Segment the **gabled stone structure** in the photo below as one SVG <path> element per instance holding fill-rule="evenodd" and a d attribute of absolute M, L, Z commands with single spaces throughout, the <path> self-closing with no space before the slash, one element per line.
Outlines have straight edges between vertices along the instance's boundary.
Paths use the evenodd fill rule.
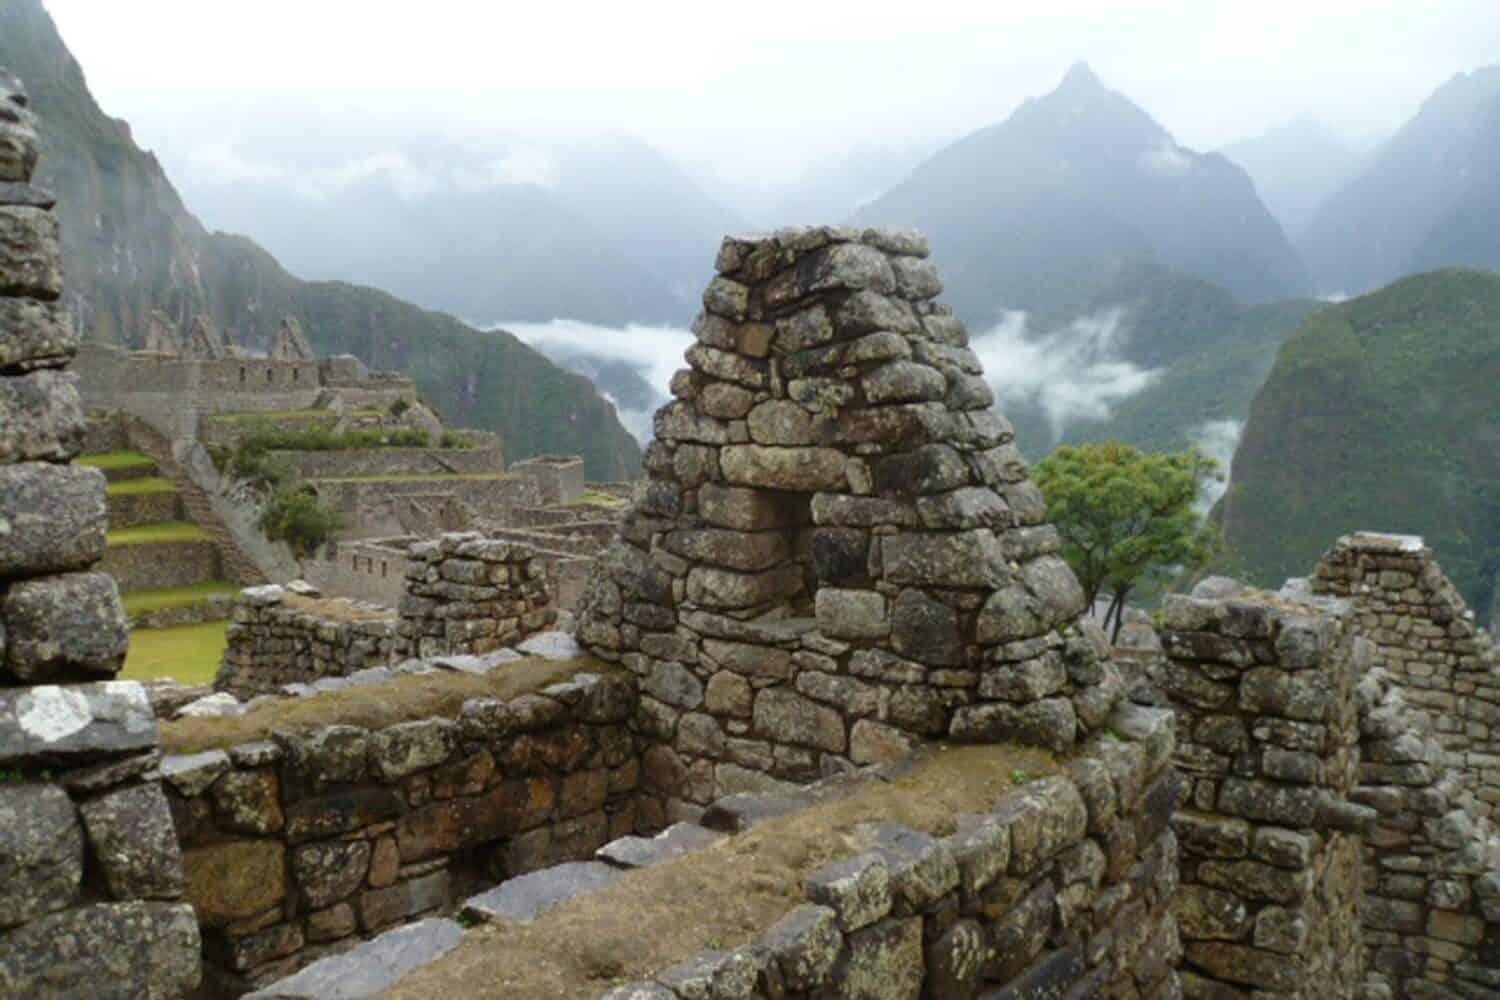
<path fill-rule="evenodd" d="M 186 359 L 204 360 L 215 360 L 229 357 L 229 352 L 216 328 L 208 317 L 200 315 L 196 317 L 188 333 L 180 355 Z"/>
<path fill-rule="evenodd" d="M 928 738 L 1024 742 L 1064 749 L 1101 724 L 1121 691 L 1117 675 L 1100 657 L 1095 634 L 1073 628 L 1085 602 L 1005 419 L 991 408 L 993 398 L 961 322 L 935 300 L 942 286 L 923 236 L 912 232 L 821 227 L 724 241 L 684 369 L 672 381 L 676 401 L 659 410 L 645 461 L 648 480 L 617 541 L 597 565 L 578 614 L 578 638 L 600 657 L 621 661 L 643 679 L 643 726 L 683 759 L 685 798 L 701 804 L 751 781 L 751 772 L 796 781 L 899 755 Z"/>
<path fill-rule="evenodd" d="M 273 339 L 269 353 L 269 357 L 274 360 L 291 361 L 315 361 L 316 356 L 299 323 L 294 317 L 285 317 Z"/>
<path fill-rule="evenodd" d="M 153 310 L 148 319 L 145 346 L 146 352 L 169 357 L 180 357 L 183 352 L 183 344 L 175 326 L 167 316 L 159 310 Z"/>

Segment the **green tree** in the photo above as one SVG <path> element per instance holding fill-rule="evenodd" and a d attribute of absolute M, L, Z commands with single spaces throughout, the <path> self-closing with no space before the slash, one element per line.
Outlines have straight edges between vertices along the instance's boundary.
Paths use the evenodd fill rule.
<path fill-rule="evenodd" d="M 1206 483 L 1218 478 L 1216 462 L 1194 450 L 1171 453 L 1147 453 L 1114 440 L 1101 443 L 1060 447 L 1034 468 L 1033 478 L 1046 497 L 1050 517 L 1062 539 L 1063 555 L 1077 576 L 1093 609 L 1101 595 L 1109 594 L 1110 603 L 1104 619 L 1106 629 L 1113 625 L 1112 639 L 1118 636 L 1127 600 L 1132 593 L 1163 582 L 1177 573 L 1203 565 L 1217 549 L 1217 534 L 1194 507 Z"/>

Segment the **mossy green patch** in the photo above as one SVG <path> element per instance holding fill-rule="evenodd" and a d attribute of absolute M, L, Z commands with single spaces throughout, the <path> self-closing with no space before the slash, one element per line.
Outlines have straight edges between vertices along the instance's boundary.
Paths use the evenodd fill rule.
<path fill-rule="evenodd" d="M 159 611 L 203 604 L 215 597 L 231 597 L 238 594 L 241 589 L 238 585 L 221 581 L 210 582 L 179 587 L 133 592 L 121 596 L 127 615 L 135 617 Z"/>
<path fill-rule="evenodd" d="M 219 668 L 227 642 L 226 638 L 228 623 L 219 622 L 160 629 L 137 630 L 131 633 L 126 665 L 119 679 L 143 681 L 170 678 L 185 684 L 202 684 L 211 683 Z"/>
<path fill-rule="evenodd" d="M 190 522 L 173 521 L 112 531 L 107 534 L 107 544 L 111 547 L 141 544 L 176 542 L 207 541 L 211 537 L 202 528 Z"/>
<path fill-rule="evenodd" d="M 113 497 L 141 495 L 166 494 L 177 492 L 176 486 L 166 479 L 158 477 L 144 477 L 135 479 L 123 480 L 110 483 L 108 487 L 108 495 Z"/>
<path fill-rule="evenodd" d="M 107 470 L 134 468 L 151 467 L 155 464 L 150 457 L 138 451 L 121 450 L 112 452 L 84 455 L 76 459 L 76 464 Z"/>

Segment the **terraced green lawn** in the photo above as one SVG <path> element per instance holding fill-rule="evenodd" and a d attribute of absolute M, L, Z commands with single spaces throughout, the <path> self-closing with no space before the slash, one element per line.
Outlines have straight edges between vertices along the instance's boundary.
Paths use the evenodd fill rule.
<path fill-rule="evenodd" d="M 177 489 L 170 481 L 160 477 L 144 477 L 135 479 L 123 480 L 110 483 L 107 491 L 109 496 L 122 496 L 175 493 Z"/>
<path fill-rule="evenodd" d="M 262 420 L 270 421 L 291 420 L 321 420 L 336 421 L 339 415 L 328 409 L 305 409 L 299 410 L 225 413 L 211 415 L 207 419 L 213 421 L 222 421 L 238 423 Z M 376 409 L 361 409 L 346 412 L 351 417 L 378 417 L 383 415 L 383 411 Z"/>
<path fill-rule="evenodd" d="M 320 477 L 314 482 L 337 483 L 415 482 L 436 481 L 452 482 L 459 481 L 509 480 L 515 477 L 511 473 L 477 473 L 473 474 L 453 473 L 432 473 L 428 474 L 380 475 L 349 477 Z"/>
<path fill-rule="evenodd" d="M 170 542 L 207 541 L 211 536 L 196 524 L 184 521 L 172 521 L 112 531 L 107 534 L 107 545 L 111 547 L 139 544 Z"/>
<path fill-rule="evenodd" d="M 218 670 L 225 647 L 228 623 L 221 622 L 162 629 L 141 629 L 131 632 L 129 653 L 120 679 L 143 681 L 170 678 L 185 684 L 211 683 Z"/>
<path fill-rule="evenodd" d="M 179 587 L 134 592 L 121 595 L 128 616 L 135 617 L 158 611 L 201 604 L 216 596 L 235 596 L 242 590 L 238 585 L 222 581 L 213 581 L 204 583 Z"/>
<path fill-rule="evenodd" d="M 151 467 L 155 464 L 149 457 L 138 451 L 121 450 L 105 453 L 100 453 L 81 456 L 76 460 L 76 464 L 88 466 L 107 471 L 134 468 Z"/>

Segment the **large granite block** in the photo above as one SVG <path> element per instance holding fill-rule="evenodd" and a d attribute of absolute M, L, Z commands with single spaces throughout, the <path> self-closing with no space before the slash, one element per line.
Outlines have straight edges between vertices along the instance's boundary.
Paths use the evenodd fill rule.
<path fill-rule="evenodd" d="M 71 686 L 45 685 L 27 688 L 0 689 L 0 767 L 25 758 L 41 758 L 49 761 L 72 763 L 155 748 L 159 740 L 156 719 L 143 686 L 136 682 L 119 681 Z"/>
<path fill-rule="evenodd" d="M 104 474 L 97 469 L 36 462 L 0 466 L 0 579 L 86 569 L 104 557 L 107 523 L 107 484 Z"/>
<path fill-rule="evenodd" d="M 83 406 L 77 390 L 77 377 L 69 372 L 44 369 L 24 375 L 14 375 L 0 378 L 0 464 L 29 461 L 67 461 L 81 450 L 86 427 Z"/>
<path fill-rule="evenodd" d="M 128 648 L 128 629 L 114 578 L 102 573 L 75 573 L 25 580 L 12 584 L 0 599 L 0 617 L 7 634 L 4 663 L 0 665 L 0 678 L 11 678 L 31 683 L 112 677 L 122 668 Z"/>

